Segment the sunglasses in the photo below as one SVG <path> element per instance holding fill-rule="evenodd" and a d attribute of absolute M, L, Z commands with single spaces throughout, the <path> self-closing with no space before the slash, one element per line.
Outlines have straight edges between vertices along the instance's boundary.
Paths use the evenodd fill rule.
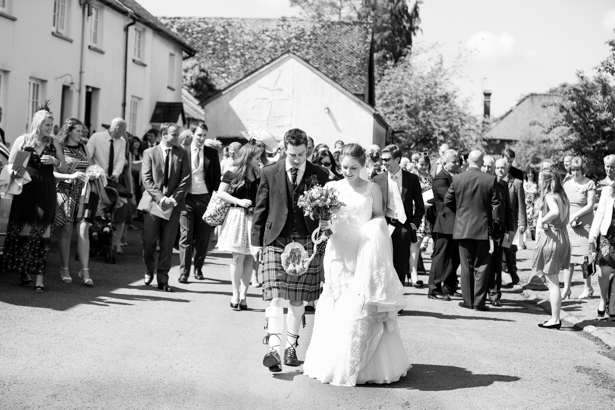
<path fill-rule="evenodd" d="M 387 162 L 392 160 L 394 158 L 381 158 L 382 163 L 383 162 Z"/>

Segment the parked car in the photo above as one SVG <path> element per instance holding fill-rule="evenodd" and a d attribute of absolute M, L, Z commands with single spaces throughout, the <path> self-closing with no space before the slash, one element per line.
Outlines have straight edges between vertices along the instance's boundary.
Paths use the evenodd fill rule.
<path fill-rule="evenodd" d="M 8 222 L 12 201 L 12 197 L 10 195 L 0 199 L 0 255 L 3 255 L 4 243 L 6 238 Z M 5 145 L 0 142 L 0 170 L 9 163 L 8 162 L 10 151 Z"/>

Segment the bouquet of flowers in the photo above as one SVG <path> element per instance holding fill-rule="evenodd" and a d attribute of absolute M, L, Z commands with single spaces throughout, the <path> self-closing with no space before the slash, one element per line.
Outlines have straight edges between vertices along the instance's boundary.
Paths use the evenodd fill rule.
<path fill-rule="evenodd" d="M 310 189 L 304 192 L 298 200 L 297 205 L 304 210 L 305 215 L 314 220 L 318 218 L 322 225 L 314 231 L 312 235 L 312 241 L 315 245 L 311 257 L 302 245 L 294 242 L 287 245 L 281 256 L 282 265 L 287 274 L 294 276 L 299 276 L 305 273 L 314 257 L 318 254 L 324 254 L 327 239 L 333 232 L 329 222 L 335 218 L 335 211 L 345 205 L 338 198 L 338 194 L 336 189 L 332 187 L 322 187 L 313 182 Z M 325 226 L 324 230 L 320 227 Z"/>

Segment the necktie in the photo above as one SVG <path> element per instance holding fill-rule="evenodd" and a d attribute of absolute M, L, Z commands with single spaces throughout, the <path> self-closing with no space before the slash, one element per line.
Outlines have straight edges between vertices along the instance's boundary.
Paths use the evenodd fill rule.
<path fill-rule="evenodd" d="M 170 149 L 165 149 L 166 155 L 165 162 L 164 175 L 163 186 L 166 187 L 168 186 L 169 174 L 170 154 Z"/>
<path fill-rule="evenodd" d="M 299 169 L 294 167 L 290 169 L 291 175 L 291 182 L 293 186 L 295 186 L 297 182 L 298 170 Z"/>
<path fill-rule="evenodd" d="M 404 208 L 403 200 L 402 200 L 400 191 L 397 182 L 398 178 L 397 175 L 392 175 L 392 183 L 390 184 L 392 191 L 396 214 L 396 218 L 400 223 L 404 224 L 407 219 Z"/>
<path fill-rule="evenodd" d="M 114 150 L 113 139 L 110 139 L 109 159 L 108 162 L 108 176 L 111 177 L 113 173 L 114 159 Z"/>
<path fill-rule="evenodd" d="M 195 166 L 195 169 L 198 169 L 200 164 L 200 149 L 196 149 L 195 152 L 195 158 L 194 162 Z"/>

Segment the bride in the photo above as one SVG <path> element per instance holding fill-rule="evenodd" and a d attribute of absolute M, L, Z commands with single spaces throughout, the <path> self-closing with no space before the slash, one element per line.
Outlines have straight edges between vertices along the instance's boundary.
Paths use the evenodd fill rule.
<path fill-rule="evenodd" d="M 345 146 L 341 155 L 341 167 L 345 179 L 327 184 L 338 189 L 340 201 L 347 204 L 339 210 L 335 222 L 335 232 L 328 241 L 324 258 L 325 282 L 316 311 L 313 334 L 306 356 L 303 373 L 324 383 L 343 386 L 352 386 L 365 383 L 393 383 L 405 375 L 411 366 L 403 345 L 397 323 L 398 312 L 405 307 L 404 291 L 392 264 L 392 244 L 384 216 L 382 195 L 379 186 L 359 177 L 367 157 L 362 147 L 356 143 Z"/>

